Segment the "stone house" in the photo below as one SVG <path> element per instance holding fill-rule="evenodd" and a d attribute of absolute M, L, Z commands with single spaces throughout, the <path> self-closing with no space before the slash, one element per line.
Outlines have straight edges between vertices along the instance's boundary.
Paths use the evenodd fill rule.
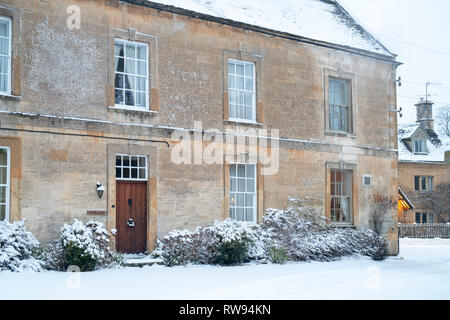
<path fill-rule="evenodd" d="M 422 203 L 429 194 L 437 191 L 438 186 L 450 183 L 450 139 L 444 135 L 439 135 L 435 129 L 433 115 L 433 102 L 426 100 L 421 100 L 415 105 L 416 109 L 416 123 L 403 125 L 399 126 L 399 131 L 398 135 L 399 141 L 399 186 L 403 194 L 404 199 L 410 202 L 411 210 L 399 210 L 399 222 L 407 224 L 419 223 L 437 223 L 444 222 L 443 217 Z"/>
<path fill-rule="evenodd" d="M 325 0 L 300 0 L 287 5 L 264 0 L 255 12 L 250 12 L 245 2 L 232 6 L 226 1 L 220 1 L 221 11 L 202 0 L 188 2 L 164 0 L 157 3 L 141 0 L 2 0 L 0 6 L 0 218 L 10 220 L 26 219 L 26 227 L 44 242 L 54 239 L 62 225 L 75 219 L 101 221 L 115 237 L 116 248 L 124 252 L 150 251 L 158 239 L 174 228 L 193 228 L 229 217 L 254 223 L 261 221 L 265 208 L 285 208 L 288 198 L 311 198 L 311 204 L 339 227 L 371 227 L 370 198 L 379 192 L 397 198 L 398 179 L 397 164 L 396 57 L 352 18 L 337 2 Z M 384 231 L 392 254 L 397 254 L 397 214 L 394 209 Z M 201 156 L 212 150 L 213 162 Z"/>

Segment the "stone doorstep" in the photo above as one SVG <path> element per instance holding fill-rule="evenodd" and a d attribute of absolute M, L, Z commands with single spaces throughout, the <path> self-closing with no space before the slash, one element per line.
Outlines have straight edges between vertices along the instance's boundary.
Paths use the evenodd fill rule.
<path fill-rule="evenodd" d="M 157 259 L 151 259 L 146 255 L 141 255 L 135 256 L 131 255 L 127 258 L 126 254 L 123 266 L 126 267 L 140 267 L 156 265 L 164 265 L 164 263 L 161 259 L 155 258 Z"/>

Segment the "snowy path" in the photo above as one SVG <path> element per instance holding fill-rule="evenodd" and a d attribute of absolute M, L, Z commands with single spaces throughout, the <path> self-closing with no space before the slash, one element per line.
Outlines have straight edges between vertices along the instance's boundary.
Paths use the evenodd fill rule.
<path fill-rule="evenodd" d="M 80 274 L 80 288 L 70 289 L 67 285 L 69 277 L 76 277 L 76 274 L 52 272 L 18 274 L 7 272 L 0 273 L 0 299 L 450 299 L 450 240 L 433 240 L 401 239 L 401 254 L 381 262 L 376 262 L 366 258 L 349 258 L 334 262 L 324 263 L 291 263 L 283 265 L 249 265 L 234 267 L 194 266 L 167 268 L 160 266 L 141 268 L 127 268 L 115 270 L 106 270 Z M 76 278 L 72 278 L 70 283 L 76 284 Z"/>

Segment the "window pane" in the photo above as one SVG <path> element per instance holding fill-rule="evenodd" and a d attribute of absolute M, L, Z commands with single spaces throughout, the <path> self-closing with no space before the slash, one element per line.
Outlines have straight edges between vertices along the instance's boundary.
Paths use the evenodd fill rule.
<path fill-rule="evenodd" d="M 245 90 L 252 91 L 253 91 L 253 78 L 245 78 Z"/>
<path fill-rule="evenodd" d="M 136 61 L 134 60 L 126 60 L 126 65 L 125 72 L 129 74 L 136 74 Z"/>
<path fill-rule="evenodd" d="M 147 106 L 146 105 L 146 94 L 144 93 L 137 93 L 136 96 L 136 106 L 143 107 Z"/>
<path fill-rule="evenodd" d="M 146 169 L 140 168 L 139 171 L 139 177 L 137 178 L 142 179 L 146 179 Z"/>
<path fill-rule="evenodd" d="M 1 204 L 5 204 L 6 202 L 6 186 L 2 186 L 4 187 L 0 187 L 0 202 Z"/>
<path fill-rule="evenodd" d="M 6 205 L 0 204 L 0 221 L 3 220 L 7 219 L 6 218 Z"/>
<path fill-rule="evenodd" d="M 255 180 L 253 179 L 248 179 L 246 180 L 247 182 L 247 190 L 245 191 L 250 192 L 254 192 L 254 186 Z"/>
<path fill-rule="evenodd" d="M 139 157 L 139 167 L 144 167 L 145 169 L 146 165 L 146 157 Z"/>
<path fill-rule="evenodd" d="M 238 167 L 237 174 L 238 172 L 238 177 L 245 177 L 245 165 L 241 164 L 239 164 Z"/>
<path fill-rule="evenodd" d="M 236 194 L 234 193 L 230 193 L 230 207 L 235 207 L 236 205 Z"/>
<path fill-rule="evenodd" d="M 426 190 L 426 177 L 421 177 L 422 189 L 422 190 Z"/>
<path fill-rule="evenodd" d="M 131 159 L 131 166 L 133 167 L 137 167 L 138 165 L 138 160 L 136 156 L 132 156 Z"/>
<path fill-rule="evenodd" d="M 244 218 L 244 208 L 237 208 L 236 211 L 236 220 L 239 221 L 245 221 Z"/>
<path fill-rule="evenodd" d="M 1 38 L 0 39 L 0 54 L 4 55 L 8 55 L 9 57 L 9 39 Z"/>
<path fill-rule="evenodd" d="M 414 179 L 415 190 L 419 190 L 420 188 L 420 178 L 419 176 L 415 176 Z"/>
<path fill-rule="evenodd" d="M 5 149 L 0 149 L 0 165 L 5 165 L 6 167 L 7 163 L 7 150 Z"/>
<path fill-rule="evenodd" d="M 245 206 L 245 194 L 237 194 L 237 202 L 236 206 L 241 207 Z"/>
<path fill-rule="evenodd" d="M 245 181 L 247 180 L 243 179 L 238 179 L 238 191 L 241 192 L 245 192 Z"/>
<path fill-rule="evenodd" d="M 146 79 L 142 77 L 137 77 L 137 90 L 139 91 L 146 92 Z"/>
<path fill-rule="evenodd" d="M 249 221 L 248 222 L 254 221 L 254 209 L 252 208 L 246 208 L 246 214 L 245 221 Z"/>
<path fill-rule="evenodd" d="M 237 64 L 236 67 L 236 74 L 239 75 L 244 76 L 244 66 L 241 64 Z"/>
<path fill-rule="evenodd" d="M 131 171 L 131 177 L 132 179 L 136 179 L 138 178 L 137 174 L 138 174 L 137 168 L 132 168 Z"/>
<path fill-rule="evenodd" d="M 230 165 L 230 175 L 231 177 L 235 177 L 236 175 L 236 165 Z"/>
<path fill-rule="evenodd" d="M 146 76 L 147 74 L 147 65 L 145 61 L 137 61 L 137 74 L 139 75 Z"/>
<path fill-rule="evenodd" d="M 116 89 L 115 92 L 115 104 L 120 105 L 118 104 L 123 104 L 124 100 L 124 91 L 119 89 Z"/>
<path fill-rule="evenodd" d="M 421 213 L 417 212 L 415 214 L 415 223 L 418 223 L 419 225 L 420 221 L 420 214 Z"/>
<path fill-rule="evenodd" d="M 233 62 L 229 62 L 228 65 L 228 73 L 231 74 L 235 74 L 236 70 L 235 72 L 235 64 Z"/>
<path fill-rule="evenodd" d="M 237 191 L 236 186 L 236 178 L 231 178 L 230 183 L 230 190 L 233 191 Z"/>
<path fill-rule="evenodd" d="M 130 106 L 134 106 L 135 105 L 134 92 L 132 91 L 125 91 L 125 104 Z"/>
<path fill-rule="evenodd" d="M 228 86 L 230 89 L 234 89 L 235 87 L 235 76 L 233 75 L 229 75 L 228 78 Z"/>
<path fill-rule="evenodd" d="M 232 219 L 236 219 L 235 210 L 235 208 L 230 208 L 230 218 Z"/>
<path fill-rule="evenodd" d="M 249 207 L 253 207 L 253 195 L 249 194 L 247 194 L 246 197 L 246 201 L 245 206 Z"/>
<path fill-rule="evenodd" d="M 130 172 L 129 168 L 124 167 L 123 170 L 123 174 L 122 178 L 130 178 Z"/>
<path fill-rule="evenodd" d="M 0 167 L 0 184 L 7 184 L 7 167 Z"/>
<path fill-rule="evenodd" d="M 123 166 L 129 166 L 130 164 L 129 160 L 129 156 L 123 156 Z"/>
<path fill-rule="evenodd" d="M 9 74 L 9 58 L 7 57 L 0 57 L 0 73 L 5 74 Z"/>
<path fill-rule="evenodd" d="M 122 43 L 117 43 L 116 41 L 115 46 L 115 56 L 119 56 L 123 57 L 124 55 L 124 48 Z"/>
<path fill-rule="evenodd" d="M 122 74 L 116 74 L 115 79 L 115 88 L 124 88 L 124 75 Z"/>
<path fill-rule="evenodd" d="M 116 178 L 122 178 L 121 173 L 121 168 L 116 168 Z"/>
<path fill-rule="evenodd" d="M 147 47 L 145 46 L 138 46 L 137 49 L 137 58 L 143 60 L 147 60 Z"/>
<path fill-rule="evenodd" d="M 126 57 L 133 58 L 133 60 L 136 56 L 136 53 L 135 46 L 133 45 L 127 44 L 126 47 Z"/>
<path fill-rule="evenodd" d="M 9 23 L 7 22 L 0 22 L 0 36 L 5 37 L 9 37 Z"/>
<path fill-rule="evenodd" d="M 425 223 L 423 224 L 427 223 L 427 214 L 426 213 L 422 213 L 422 223 Z"/>
<path fill-rule="evenodd" d="M 237 77 L 236 80 L 236 88 L 241 89 L 239 90 L 244 90 L 244 77 Z"/>
<path fill-rule="evenodd" d="M 245 75 L 248 77 L 253 77 L 253 64 L 251 63 L 247 63 L 245 66 Z"/>

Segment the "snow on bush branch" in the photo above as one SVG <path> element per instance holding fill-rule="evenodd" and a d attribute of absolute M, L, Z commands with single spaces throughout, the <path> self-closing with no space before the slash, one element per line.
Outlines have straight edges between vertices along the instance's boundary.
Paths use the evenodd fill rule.
<path fill-rule="evenodd" d="M 205 264 L 218 263 L 223 264 L 243 262 L 254 260 L 278 262 L 282 263 L 285 259 L 295 261 L 329 261 L 343 256 L 354 255 L 364 255 L 379 259 L 384 258 L 387 254 L 387 242 L 374 232 L 368 229 L 334 228 L 329 224 L 327 218 L 321 215 L 312 207 L 306 204 L 312 199 L 289 199 L 290 205 L 286 210 L 268 209 L 263 217 L 262 224 L 253 225 L 228 219 L 209 227 L 199 228 L 192 232 L 185 230 L 175 230 L 169 233 L 159 244 L 153 255 L 162 257 L 168 266 L 190 263 Z"/>
<path fill-rule="evenodd" d="M 4 221 L 0 221 L 0 271 L 4 270 L 8 270 L 16 272 L 25 271 L 41 271 L 41 262 L 33 257 L 34 251 L 38 249 L 39 243 L 31 233 L 27 231 L 24 225 L 24 221 L 18 221 L 11 223 Z"/>

